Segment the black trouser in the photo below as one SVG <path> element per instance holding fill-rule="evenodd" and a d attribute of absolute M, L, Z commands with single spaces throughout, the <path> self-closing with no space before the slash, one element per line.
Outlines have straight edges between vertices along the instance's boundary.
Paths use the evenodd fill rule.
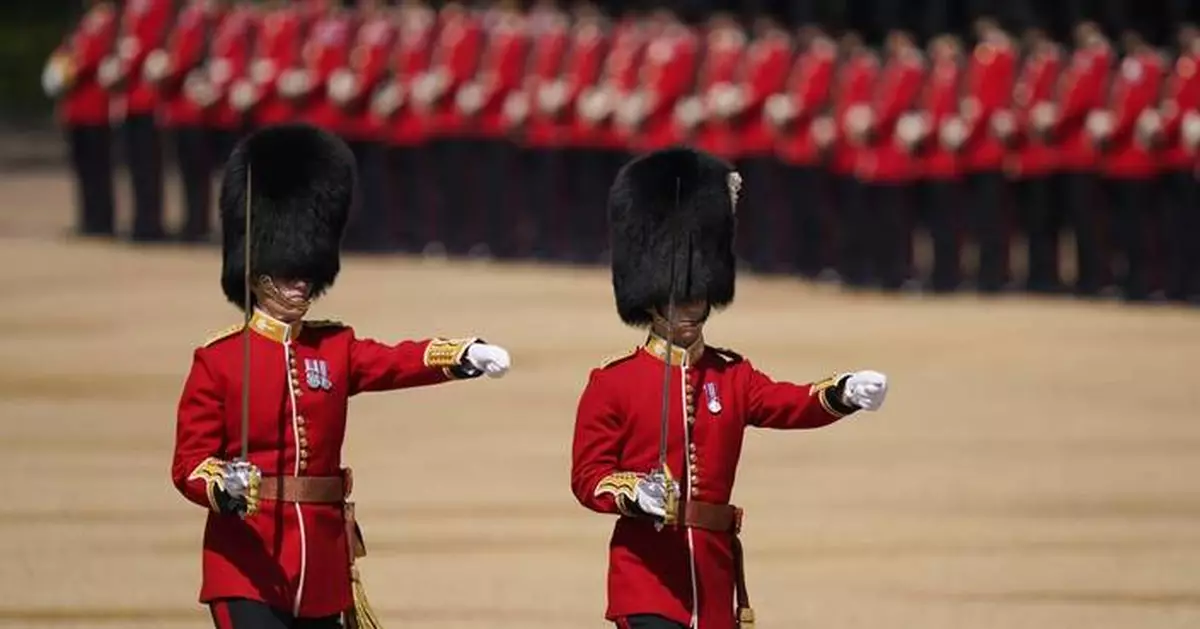
<path fill-rule="evenodd" d="M 79 125 L 68 127 L 67 132 L 71 163 L 76 176 L 77 220 L 76 231 L 81 234 L 92 235 L 111 235 L 115 234 L 112 140 L 111 128 L 107 125 Z"/>
<path fill-rule="evenodd" d="M 471 187 L 474 180 L 473 173 L 478 167 L 478 157 L 472 154 L 473 145 L 470 140 L 450 137 L 437 139 L 429 146 L 427 154 L 432 158 L 436 171 L 435 178 L 436 186 L 431 192 L 429 219 L 431 242 L 440 242 L 449 255 L 459 256 L 467 254 L 472 244 L 472 237 L 477 228 L 472 222 L 476 217 L 471 206 Z"/>
<path fill-rule="evenodd" d="M 864 287 L 870 285 L 874 280 L 872 272 L 870 230 L 862 227 L 867 216 L 871 201 L 868 186 L 852 176 L 842 175 L 837 178 L 838 198 L 836 204 L 839 251 L 838 267 L 842 279 L 845 284 L 852 287 Z"/>
<path fill-rule="evenodd" d="M 1076 277 L 1074 288 L 1076 294 L 1084 296 L 1097 296 L 1108 280 L 1104 262 L 1106 258 L 1103 245 L 1101 220 L 1108 209 L 1097 193 L 1097 180 L 1093 174 L 1084 172 L 1069 172 L 1062 175 L 1063 191 L 1071 230 L 1074 236 L 1076 255 Z"/>
<path fill-rule="evenodd" d="M 829 240 L 824 224 L 826 214 L 824 192 L 821 185 L 821 169 L 811 166 L 782 166 L 780 183 L 784 190 L 784 198 L 788 199 L 788 208 L 783 214 L 789 218 L 788 222 L 780 226 L 780 230 L 787 229 L 784 235 L 792 235 L 782 247 L 786 263 L 805 277 L 811 279 L 816 278 L 824 267 L 826 256 L 823 248 Z"/>
<path fill-rule="evenodd" d="M 1008 227 L 1005 218 L 1005 179 L 1002 171 L 987 171 L 968 175 L 968 188 L 972 234 L 978 253 L 978 262 L 976 278 L 977 289 L 982 292 L 992 293 L 1001 291 L 1008 279 Z"/>
<path fill-rule="evenodd" d="M 163 176 L 161 140 L 153 114 L 138 114 L 127 117 L 121 127 L 125 145 L 125 156 L 133 184 L 134 212 L 132 239 L 136 241 L 157 241 L 166 238 L 163 223 Z"/>
<path fill-rule="evenodd" d="M 797 208 L 788 203 L 788 207 L 781 207 L 779 202 L 777 162 L 770 156 L 756 156 L 740 160 L 738 167 L 744 182 L 740 196 L 738 212 L 737 252 L 754 271 L 762 273 L 778 273 L 792 270 L 793 248 L 798 246 L 794 239 L 797 227 L 796 216 Z"/>
<path fill-rule="evenodd" d="M 291 614 L 274 609 L 260 602 L 243 599 L 223 599 L 209 604 L 210 612 L 216 629 L 342 629 L 341 616 L 337 615 L 321 618 L 294 618 Z"/>
<path fill-rule="evenodd" d="M 957 180 L 947 179 L 934 179 L 926 184 L 927 199 L 925 217 L 932 245 L 933 262 L 931 274 L 927 283 L 929 288 L 935 292 L 951 292 L 957 290 L 961 281 L 961 251 L 960 242 L 961 220 L 961 186 Z"/>
<path fill-rule="evenodd" d="M 1026 238 L 1027 254 L 1027 269 L 1025 289 L 1035 293 L 1054 293 L 1063 289 L 1059 267 L 1059 237 L 1062 225 L 1063 213 L 1054 193 L 1057 180 L 1051 174 L 1018 180 L 1016 188 L 1021 226 Z"/>
<path fill-rule="evenodd" d="M 425 165 L 421 159 L 421 148 L 413 146 L 393 146 L 386 147 L 387 178 L 385 188 L 384 212 L 388 218 L 388 232 L 398 249 L 407 253 L 419 253 L 432 239 L 428 223 L 429 217 L 426 213 L 426 201 L 424 193 L 422 171 Z"/>
<path fill-rule="evenodd" d="M 378 252 L 388 250 L 392 244 L 389 228 L 386 198 L 387 190 L 388 167 L 386 157 L 386 147 L 382 142 L 354 140 L 348 143 L 357 163 L 359 193 L 347 223 L 344 246 L 347 251 L 368 252 Z"/>
<path fill-rule="evenodd" d="M 872 277 L 882 289 L 889 291 L 899 290 L 911 276 L 910 253 L 912 242 L 911 220 L 910 216 L 912 187 L 906 183 L 872 183 L 867 186 L 867 201 L 860 214 L 861 219 L 856 230 L 850 233 L 849 237 L 867 239 L 868 254 L 868 277 Z"/>
<path fill-rule="evenodd" d="M 1196 177 L 1190 171 L 1169 172 L 1164 176 L 1166 195 L 1162 196 L 1166 200 L 1163 226 L 1164 242 L 1166 249 L 1166 298 L 1175 301 L 1183 301 L 1192 298 L 1200 298 L 1200 204 Z"/>
<path fill-rule="evenodd" d="M 182 180 L 184 196 L 184 223 L 179 238 L 187 242 L 198 242 L 208 239 L 211 225 L 211 197 L 214 147 L 205 128 L 197 126 L 186 126 L 173 129 L 172 138 L 175 145 L 177 162 Z"/>
<path fill-rule="evenodd" d="M 573 183 L 565 151 L 549 147 L 530 147 L 522 150 L 522 178 L 528 217 L 521 249 L 534 258 L 542 260 L 566 260 L 569 256 L 564 217 L 571 205 Z"/>
<path fill-rule="evenodd" d="M 476 153 L 475 184 L 472 188 L 473 197 L 470 203 L 474 216 L 474 229 L 471 246 L 486 245 L 492 256 L 499 259 L 512 259 L 517 257 L 521 226 L 520 216 L 525 212 L 513 202 L 511 196 L 515 188 L 511 183 L 513 176 L 520 176 L 517 148 L 505 138 L 490 138 L 474 142 Z"/>
<path fill-rule="evenodd" d="M 607 196 L 609 190 L 618 172 L 631 156 L 621 151 L 594 149 L 572 150 L 568 156 L 577 184 L 569 204 L 564 209 L 569 225 L 571 257 L 573 261 L 589 264 L 598 263 L 608 248 Z"/>
<path fill-rule="evenodd" d="M 616 624 L 619 629 L 687 629 L 687 625 L 680 624 L 660 616 L 652 615 L 634 615 L 619 619 Z"/>
<path fill-rule="evenodd" d="M 1150 251 L 1148 246 L 1149 234 L 1148 226 L 1155 220 L 1158 207 L 1154 182 L 1148 179 L 1112 179 L 1107 182 L 1112 201 L 1113 231 L 1113 241 L 1122 264 L 1116 266 L 1120 271 L 1114 274 L 1125 299 L 1137 301 L 1148 299 L 1151 291 Z"/>

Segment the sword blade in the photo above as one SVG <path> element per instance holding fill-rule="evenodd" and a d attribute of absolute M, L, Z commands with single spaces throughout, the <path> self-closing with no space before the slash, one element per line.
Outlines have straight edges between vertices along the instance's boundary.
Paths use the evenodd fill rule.
<path fill-rule="evenodd" d="M 251 172 L 252 166 L 247 165 L 245 213 L 244 261 L 244 310 L 242 404 L 240 461 L 248 461 L 249 437 L 250 389 L 251 372 L 250 361 L 251 332 L 250 328 L 252 307 L 251 306 L 251 259 L 252 221 L 251 216 L 252 200 L 252 181 Z"/>

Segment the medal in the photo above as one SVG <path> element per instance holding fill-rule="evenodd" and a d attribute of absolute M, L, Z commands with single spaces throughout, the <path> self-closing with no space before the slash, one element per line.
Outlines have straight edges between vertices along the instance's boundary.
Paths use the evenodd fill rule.
<path fill-rule="evenodd" d="M 715 383 L 710 382 L 705 384 L 704 387 L 707 403 L 707 407 L 710 413 L 715 415 L 721 413 L 722 407 Z"/>

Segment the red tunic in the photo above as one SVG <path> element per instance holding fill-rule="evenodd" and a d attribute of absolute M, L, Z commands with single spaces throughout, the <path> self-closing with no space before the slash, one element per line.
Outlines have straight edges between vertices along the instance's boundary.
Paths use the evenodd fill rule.
<path fill-rule="evenodd" d="M 302 68 L 308 72 L 311 80 L 311 90 L 303 97 L 295 100 L 294 105 L 299 116 L 310 124 L 340 134 L 344 133 L 346 120 L 339 105 L 333 102 L 328 93 L 329 81 L 334 72 L 349 66 L 351 48 L 358 25 L 354 14 L 346 10 L 339 10 L 328 13 L 312 25 L 302 49 Z"/>
<path fill-rule="evenodd" d="M 847 125 L 847 115 L 853 106 L 869 104 L 880 73 L 878 58 L 870 51 L 864 51 L 853 54 L 840 69 L 833 97 L 833 116 L 838 134 L 831 157 L 831 170 L 837 175 L 850 175 L 854 173 L 861 149 L 851 141 L 845 132 Z"/>
<path fill-rule="evenodd" d="M 619 103 L 631 96 L 638 86 L 639 72 L 649 39 L 645 26 L 632 19 L 626 19 L 615 25 L 610 36 L 610 46 L 604 59 L 599 81 L 590 87 L 600 90 L 609 96 L 611 108 L 600 119 L 594 120 L 579 115 L 574 135 L 577 144 L 590 148 L 613 150 L 625 149 L 624 137 L 616 127 L 612 112 Z"/>
<path fill-rule="evenodd" d="M 385 133 L 391 144 L 399 146 L 411 146 L 419 144 L 425 139 L 429 131 L 422 116 L 411 107 L 411 97 L 414 79 L 429 69 L 435 34 L 436 14 L 426 7 L 404 7 L 400 11 L 398 41 L 394 48 L 391 63 L 392 77 L 401 95 L 397 109 L 388 120 L 379 119 L 377 114 L 371 113 L 376 123 L 385 129 Z"/>
<path fill-rule="evenodd" d="M 822 41 L 812 45 L 809 49 L 798 56 L 787 82 L 786 93 L 794 98 L 797 110 L 796 118 L 787 128 L 775 131 L 776 152 L 784 163 L 800 166 L 812 166 L 820 162 L 822 149 L 812 131 L 814 120 L 826 114 L 832 100 L 831 93 L 837 59 L 835 46 Z"/>
<path fill-rule="evenodd" d="M 245 77 L 248 69 L 258 17 L 252 7 L 239 5 L 225 11 L 213 35 L 208 68 L 208 77 L 218 98 L 210 110 L 208 120 L 216 128 L 228 130 L 240 130 L 244 120 L 242 113 L 233 108 L 229 100 L 230 91 L 235 81 Z"/>
<path fill-rule="evenodd" d="M 1162 61 L 1156 53 L 1150 52 L 1130 56 L 1123 60 L 1110 86 L 1111 94 L 1109 109 L 1114 119 L 1114 128 L 1102 153 L 1102 171 L 1109 177 L 1120 179 L 1148 179 L 1156 175 L 1158 166 L 1154 149 L 1137 138 L 1136 129 L 1139 116 L 1157 104 L 1164 73 Z"/>
<path fill-rule="evenodd" d="M 481 102 L 476 110 L 469 115 L 463 114 L 463 129 L 467 134 L 492 139 L 505 137 L 507 130 L 504 113 L 504 106 L 509 97 L 519 88 L 525 71 L 530 41 L 524 17 L 519 14 L 498 11 L 488 16 L 486 28 L 487 35 L 482 57 L 479 61 L 477 74 L 472 80 L 481 92 Z"/>
<path fill-rule="evenodd" d="M 64 125 L 107 126 L 110 122 L 110 94 L 98 81 L 97 73 L 100 64 L 113 47 L 117 29 L 117 15 L 111 3 L 102 1 L 89 10 L 63 47 L 55 52 L 63 56 L 70 68 L 70 78 L 58 106 L 58 117 Z"/>
<path fill-rule="evenodd" d="M 953 179 L 959 175 L 958 155 L 943 144 L 938 137 L 943 124 L 958 113 L 958 97 L 962 73 L 959 59 L 952 57 L 934 58 L 928 79 L 921 108 L 928 118 L 929 126 L 929 135 L 923 145 L 919 158 L 919 168 L 921 176 L 926 179 L 943 181 Z"/>
<path fill-rule="evenodd" d="M 573 441 L 572 491 L 582 505 L 594 511 L 618 516 L 610 544 L 607 619 L 636 614 L 656 614 L 699 629 L 735 629 L 734 604 L 735 571 L 731 534 L 684 527 L 656 530 L 652 521 L 624 514 L 618 496 L 632 497 L 634 475 L 650 473 L 658 463 L 665 349 L 663 340 L 651 336 L 647 345 L 592 371 L 579 403 Z M 814 384 L 776 383 L 736 354 L 700 344 L 688 353 L 676 348 L 672 359 L 668 440 L 668 465 L 680 483 L 683 498 L 719 504 L 729 504 L 746 427 L 801 429 L 829 425 L 851 410 L 833 401 L 833 379 Z M 694 405 L 688 405 L 684 387 L 694 390 Z"/>
<path fill-rule="evenodd" d="M 459 137 L 464 133 L 466 120 L 456 105 L 456 95 L 463 85 L 476 76 L 485 42 L 484 32 L 480 14 L 455 8 L 444 10 L 439 17 L 440 28 L 430 64 L 430 70 L 445 78 L 445 88 L 436 102 L 432 103 L 428 110 L 419 112 L 423 116 L 430 133 L 438 136 Z"/>
<path fill-rule="evenodd" d="M 966 127 L 966 137 L 961 148 L 962 166 L 968 172 L 1002 171 L 1007 148 L 993 131 L 993 116 L 997 111 L 1009 108 L 1014 86 L 1016 59 L 1011 46 L 988 43 L 982 43 L 976 47 L 968 65 L 966 77 L 966 96 L 961 105 L 962 119 Z"/>
<path fill-rule="evenodd" d="M 118 56 L 124 80 L 121 90 L 126 98 L 125 110 L 128 115 L 146 115 L 154 113 L 158 104 L 157 93 L 154 86 L 144 78 L 144 63 L 148 55 L 163 44 L 170 30 L 174 9 L 172 0 L 130 0 L 125 3 L 121 23 L 122 36 L 118 44 Z"/>
<path fill-rule="evenodd" d="M 530 40 L 530 55 L 525 76 L 521 80 L 520 90 L 528 108 L 528 117 L 522 126 L 521 143 L 526 146 L 539 147 L 561 146 L 565 139 L 562 121 L 572 109 L 567 104 L 571 102 L 565 98 L 558 110 L 548 111 L 540 105 L 540 94 L 555 85 L 561 85 L 566 90 L 565 69 L 572 41 L 570 23 L 567 16 L 558 11 L 537 9 L 531 14 L 527 22 Z"/>
<path fill-rule="evenodd" d="M 184 84 L 189 74 L 197 69 L 206 61 L 208 40 L 219 15 L 209 8 L 209 3 L 204 0 L 193 0 L 181 12 L 164 50 L 170 59 L 170 68 L 168 74 L 157 85 L 161 105 L 160 121 L 163 126 L 172 127 L 201 126 L 206 116 L 205 108 L 191 98 L 184 90 Z"/>
<path fill-rule="evenodd" d="M 740 77 L 739 71 L 746 53 L 747 39 L 737 27 L 716 29 L 708 34 L 696 87 L 697 96 L 709 103 L 716 91 L 731 88 Z M 694 131 L 694 143 L 696 147 L 727 159 L 735 158 L 735 138 L 729 130 L 729 121 L 709 115 Z M 687 129 L 679 129 L 678 134 L 683 140 L 692 140 Z"/>
<path fill-rule="evenodd" d="M 369 114 L 370 99 L 387 78 L 390 59 L 395 46 L 397 29 L 387 14 L 379 13 L 366 19 L 360 24 L 349 56 L 348 67 L 341 69 L 353 76 L 358 88 L 357 96 L 346 102 L 337 105 L 340 117 L 336 124 L 346 139 L 381 141 L 385 125 Z"/>
<path fill-rule="evenodd" d="M 303 24 L 300 13 L 295 7 L 285 5 L 270 11 L 263 16 L 257 33 L 255 53 L 248 72 L 259 94 L 259 100 L 251 111 L 256 126 L 266 126 L 293 121 L 294 111 L 292 104 L 279 93 L 277 84 L 281 73 L 300 64 Z"/>
<path fill-rule="evenodd" d="M 192 366 L 179 402 L 172 472 L 173 485 L 189 500 L 209 510 L 203 544 L 201 603 L 225 597 L 248 598 L 301 617 L 321 617 L 340 613 L 352 605 L 344 509 L 338 504 L 299 504 L 262 500 L 258 513 L 246 519 L 219 513 L 209 496 L 211 479 L 204 474 L 211 458 L 230 462 L 241 453 L 243 346 L 239 324 L 195 351 Z M 323 321 L 292 327 L 257 312 L 251 322 L 251 369 L 249 459 L 266 476 L 336 476 L 342 473 L 341 453 L 349 398 L 360 393 L 430 385 L 453 379 L 452 366 L 457 365 L 470 340 L 405 341 L 394 346 L 356 337 L 352 328 Z"/>
<path fill-rule="evenodd" d="M 738 138 L 735 149 L 738 156 L 749 156 L 760 157 L 773 155 L 774 149 L 774 139 L 771 128 L 764 116 L 765 103 L 770 96 L 782 90 L 787 80 L 792 56 L 791 42 L 782 31 L 765 35 L 754 40 L 749 47 L 740 75 L 740 88 L 745 100 L 745 106 L 735 125 L 729 126 L 728 131 Z"/>
<path fill-rule="evenodd" d="M 856 172 L 862 180 L 877 183 L 897 183 L 907 181 L 917 176 L 917 162 L 899 142 L 896 136 L 897 123 L 902 115 L 916 108 L 924 78 L 924 62 L 919 52 L 914 50 L 893 56 L 884 67 L 877 84 L 871 106 L 874 121 L 871 146 L 859 152 Z"/>
<path fill-rule="evenodd" d="M 1034 53 L 1026 62 L 1014 90 L 1015 154 L 1011 170 L 1016 177 L 1034 177 L 1048 175 L 1057 168 L 1057 156 L 1054 145 L 1037 135 L 1033 122 L 1033 108 L 1039 103 L 1052 101 L 1062 64 L 1062 53 L 1057 47 L 1048 47 Z"/>
<path fill-rule="evenodd" d="M 1197 70 L 1200 65 L 1200 52 L 1183 53 L 1175 62 L 1172 73 L 1167 80 L 1164 98 L 1161 108 L 1162 118 L 1162 151 L 1160 155 L 1160 161 L 1165 171 L 1192 171 L 1195 157 L 1184 145 L 1181 131 L 1183 118 L 1186 114 L 1200 112 L 1200 74 Z"/>
<path fill-rule="evenodd" d="M 624 129 L 624 143 L 636 152 L 652 151 L 665 148 L 679 142 L 678 130 L 674 123 L 674 115 L 677 103 L 693 88 L 699 45 L 698 37 L 689 29 L 681 25 L 674 25 L 668 27 L 648 44 L 639 72 L 638 90 L 649 98 L 649 108 L 638 129 Z"/>
<path fill-rule="evenodd" d="M 1053 139 L 1059 146 L 1059 163 L 1063 170 L 1074 172 L 1090 172 L 1095 166 L 1097 157 L 1086 130 L 1086 119 L 1091 112 L 1104 106 L 1111 51 L 1106 45 L 1088 49 L 1079 49 L 1073 54 L 1071 63 L 1061 76 L 1057 96 L 1058 104 L 1057 121 L 1052 129 Z"/>

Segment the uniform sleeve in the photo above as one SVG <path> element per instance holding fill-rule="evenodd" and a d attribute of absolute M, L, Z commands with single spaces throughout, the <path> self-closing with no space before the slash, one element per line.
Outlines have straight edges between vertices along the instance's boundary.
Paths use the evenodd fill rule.
<path fill-rule="evenodd" d="M 761 111 L 768 97 L 783 90 L 786 84 L 789 67 L 789 59 L 786 50 L 780 48 L 771 51 L 768 60 L 760 66 L 748 85 L 746 111 L 757 113 Z"/>
<path fill-rule="evenodd" d="M 582 506 L 599 513 L 632 514 L 626 505 L 635 502 L 635 488 L 639 474 L 618 470 L 623 431 L 623 416 L 614 394 L 599 376 L 600 370 L 593 370 L 578 405 L 572 451 L 571 488 L 576 498 Z"/>
<path fill-rule="evenodd" d="M 366 392 L 384 391 L 438 384 L 451 380 L 476 377 L 480 374 L 463 366 L 462 361 L 468 347 L 479 339 L 474 338 L 452 339 L 437 338 L 417 341 L 404 341 L 391 345 L 368 339 L 351 338 L 349 354 L 349 369 L 350 395 Z"/>
<path fill-rule="evenodd" d="M 215 492 L 221 485 L 220 457 L 224 454 L 226 443 L 223 385 L 218 375 L 214 373 L 201 351 L 197 350 L 178 405 L 175 447 L 172 466 L 172 480 L 179 492 L 191 502 L 210 509 L 219 510 Z"/>
<path fill-rule="evenodd" d="M 797 384 L 774 381 L 747 362 L 744 368 L 748 370 L 747 394 L 748 398 L 748 424 L 757 427 L 775 429 L 808 429 L 826 426 L 859 409 L 841 402 L 841 395 L 847 375 L 836 376 L 819 382 L 808 384 Z"/>

